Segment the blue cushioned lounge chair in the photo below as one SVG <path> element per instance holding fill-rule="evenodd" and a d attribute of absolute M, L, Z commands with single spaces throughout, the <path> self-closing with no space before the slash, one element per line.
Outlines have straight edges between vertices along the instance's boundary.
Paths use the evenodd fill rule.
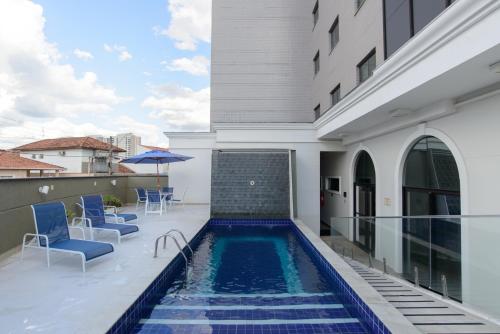
<path fill-rule="evenodd" d="M 146 194 L 147 198 L 145 208 L 145 215 L 148 215 L 150 213 L 158 213 L 162 216 L 164 206 L 166 209 L 165 197 L 160 191 L 156 190 L 146 190 Z"/>
<path fill-rule="evenodd" d="M 82 260 L 82 269 L 85 273 L 86 267 L 86 263 L 90 262 L 114 251 L 113 245 L 109 243 L 76 239 L 70 238 L 69 228 L 79 229 L 84 237 L 84 230 L 80 227 L 74 227 L 68 226 L 66 211 L 64 204 L 60 202 L 48 203 L 32 205 L 33 214 L 36 233 L 26 233 L 23 238 L 21 259 L 24 259 L 24 252 L 25 248 L 37 248 L 46 250 L 47 267 L 50 267 L 50 251 L 54 251 L 80 255 Z M 34 237 L 27 242 L 27 237 Z"/>
<path fill-rule="evenodd" d="M 81 204 L 83 212 L 83 216 L 82 217 L 85 222 L 85 226 L 90 229 L 91 238 L 93 239 L 93 231 L 111 231 L 116 233 L 119 244 L 122 236 L 129 236 L 133 235 L 139 231 L 139 227 L 134 224 L 125 224 L 126 219 L 124 214 L 119 215 L 115 213 L 111 214 L 105 213 L 105 208 L 101 195 L 88 195 L 84 196 L 81 196 Z M 137 219 L 136 214 L 125 214 L 130 216 L 131 220 Z"/>
<path fill-rule="evenodd" d="M 135 188 L 136 194 L 137 196 L 136 209 L 137 211 L 139 206 L 142 202 L 143 203 L 145 204 L 147 199 L 146 196 L 146 192 L 144 188 Z"/>

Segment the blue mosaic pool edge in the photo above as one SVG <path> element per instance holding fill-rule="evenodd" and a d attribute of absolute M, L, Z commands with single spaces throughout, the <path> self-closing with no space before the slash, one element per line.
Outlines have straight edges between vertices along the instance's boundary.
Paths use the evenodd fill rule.
<path fill-rule="evenodd" d="M 341 295 L 346 299 L 346 304 L 351 304 L 363 323 L 375 333 L 391 333 L 388 329 L 369 307 L 354 291 L 340 275 L 326 260 L 319 252 L 310 241 L 290 219 L 210 219 L 200 230 L 189 243 L 193 249 L 201 241 L 201 237 L 210 225 L 272 225 L 291 226 L 307 252 L 316 263 L 321 271 L 341 289 Z M 150 300 L 167 286 L 172 279 L 173 275 L 183 264 L 183 260 L 179 253 L 165 268 L 106 333 L 111 334 L 128 334 L 142 317 Z"/>
<path fill-rule="evenodd" d="M 133 328 L 148 310 L 147 306 L 150 305 L 150 300 L 160 293 L 165 290 L 167 285 L 172 281 L 175 272 L 181 268 L 185 264 L 180 252 L 163 270 L 126 311 L 114 324 L 107 332 L 107 334 L 129 334 Z M 192 239 L 189 243 L 192 248 L 195 248 L 200 241 L 202 236 L 208 227 L 208 222 L 200 230 Z M 186 245 L 183 250 L 187 252 L 188 250 Z"/>
<path fill-rule="evenodd" d="M 345 303 L 351 305 L 355 311 L 361 318 L 360 320 L 374 333 L 381 334 L 391 333 L 390 331 L 363 300 L 356 293 L 335 269 L 314 246 L 311 242 L 293 222 L 290 224 L 307 252 L 316 263 L 323 274 L 333 281 L 337 287 L 341 290 L 341 299 L 346 299 Z"/>

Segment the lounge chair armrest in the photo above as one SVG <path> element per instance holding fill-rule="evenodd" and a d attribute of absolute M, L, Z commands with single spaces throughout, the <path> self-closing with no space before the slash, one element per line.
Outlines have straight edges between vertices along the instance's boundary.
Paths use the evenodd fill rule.
<path fill-rule="evenodd" d="M 112 211 L 115 215 L 117 212 L 117 207 L 115 206 L 109 206 L 105 205 L 103 206 L 105 211 L 109 209 L 112 209 Z"/>
<path fill-rule="evenodd" d="M 85 226 L 85 223 L 89 224 L 86 226 L 91 227 L 92 227 L 92 224 L 90 219 L 89 218 L 79 217 L 74 217 L 72 220 L 70 227 L 71 226 L 77 226 L 78 224 L 81 225 Z"/>
<path fill-rule="evenodd" d="M 81 231 L 83 237 L 82 240 L 86 240 L 85 237 L 85 233 L 83 227 L 77 226 L 68 226 L 68 228 L 72 229 L 76 229 L 80 231 Z"/>
<path fill-rule="evenodd" d="M 43 246 L 40 246 L 39 242 L 37 242 L 38 246 L 43 247 L 48 247 L 49 243 L 48 237 L 47 235 L 32 233 L 25 233 L 23 237 L 23 244 L 21 245 L 25 246 L 26 244 L 26 238 L 30 236 L 34 237 L 34 238 L 30 240 L 30 242 L 35 239 L 36 241 L 36 238 L 41 237 L 45 239 L 46 243 L 45 244 L 47 245 Z"/>
<path fill-rule="evenodd" d="M 114 223 L 125 223 L 125 221 L 122 217 L 118 217 L 116 213 L 105 213 L 105 217 L 113 217 L 114 221 Z"/>

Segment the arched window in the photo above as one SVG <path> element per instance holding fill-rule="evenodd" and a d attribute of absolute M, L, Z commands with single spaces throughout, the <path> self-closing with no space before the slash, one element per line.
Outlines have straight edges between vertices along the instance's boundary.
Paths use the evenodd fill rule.
<path fill-rule="evenodd" d="M 420 139 L 412 148 L 409 153 L 405 162 L 404 175 L 404 215 L 459 215 L 461 211 L 460 204 L 460 182 L 457 164 L 450 150 L 442 141 L 435 137 L 428 136 Z"/>
<path fill-rule="evenodd" d="M 460 195 L 460 182 L 458 168 L 452 153 L 442 141 L 435 137 L 427 136 L 418 140 L 410 150 L 406 159 L 404 168 L 403 191 L 403 211 L 405 216 L 432 216 L 430 217 L 413 217 L 403 219 L 403 275 L 410 281 L 414 280 L 415 267 L 418 268 L 420 283 L 434 291 L 441 292 L 441 277 L 445 274 L 450 288 L 450 294 L 453 298 L 461 300 L 461 233 L 460 218 L 449 216 L 461 214 Z"/>

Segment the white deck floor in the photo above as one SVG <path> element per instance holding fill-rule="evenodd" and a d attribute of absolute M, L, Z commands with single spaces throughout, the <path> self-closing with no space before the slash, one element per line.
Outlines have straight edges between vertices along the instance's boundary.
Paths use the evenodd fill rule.
<path fill-rule="evenodd" d="M 167 214 L 162 216 L 152 215 L 145 217 L 140 213 L 140 235 L 122 240 L 121 244 L 116 244 L 116 237 L 100 237 L 96 240 L 115 242 L 115 253 L 88 265 L 86 274 L 81 271 L 81 260 L 75 256 L 51 253 L 51 267 L 47 268 L 43 251 L 27 248 L 24 261 L 20 262 L 20 251 L 0 261 L 0 333 L 103 333 L 111 327 L 178 252 L 174 244 L 169 242 L 166 251 L 160 250 L 158 258 L 153 259 L 154 241 L 157 236 L 172 228 L 181 229 L 189 240 L 199 231 L 209 218 L 209 206 L 187 206 L 172 207 Z M 131 213 L 136 207 L 123 210 Z"/>

